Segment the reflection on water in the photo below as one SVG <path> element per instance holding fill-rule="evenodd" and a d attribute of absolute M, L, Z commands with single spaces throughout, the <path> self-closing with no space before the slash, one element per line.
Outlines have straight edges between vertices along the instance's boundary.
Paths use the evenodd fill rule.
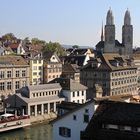
<path fill-rule="evenodd" d="M 37 124 L 39 125 L 35 125 L 30 127 L 25 127 L 27 128 L 17 130 L 11 131 L 4 133 L 0 134 L 0 140 L 52 140 L 52 127 L 50 125 L 46 124 Z"/>

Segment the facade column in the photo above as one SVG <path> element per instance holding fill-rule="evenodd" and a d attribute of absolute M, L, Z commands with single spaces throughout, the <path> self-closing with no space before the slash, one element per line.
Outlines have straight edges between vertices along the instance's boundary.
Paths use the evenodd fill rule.
<path fill-rule="evenodd" d="M 50 114 L 50 103 L 48 103 L 48 114 Z"/>
<path fill-rule="evenodd" d="M 31 116 L 32 115 L 30 111 L 31 106 L 29 104 L 28 106 L 28 114 L 27 115 Z M 26 113 L 27 113 L 27 112 L 26 111 Z"/>
<path fill-rule="evenodd" d="M 35 105 L 35 108 L 34 113 L 35 111 L 35 116 L 37 116 L 37 105 Z"/>
<path fill-rule="evenodd" d="M 54 112 L 56 112 L 56 102 L 54 102 Z"/>
<path fill-rule="evenodd" d="M 41 115 L 44 115 L 44 104 L 41 104 Z"/>

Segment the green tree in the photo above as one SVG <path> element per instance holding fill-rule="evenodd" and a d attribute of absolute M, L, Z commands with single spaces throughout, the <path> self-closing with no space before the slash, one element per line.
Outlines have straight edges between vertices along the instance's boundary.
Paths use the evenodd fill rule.
<path fill-rule="evenodd" d="M 50 41 L 48 44 L 47 42 L 43 48 L 43 54 L 45 57 L 45 53 L 50 52 L 57 52 L 55 53 L 59 56 L 61 56 L 65 55 L 65 51 L 63 47 L 57 42 L 54 42 L 54 43 Z"/>
<path fill-rule="evenodd" d="M 2 40 L 7 41 L 17 40 L 17 39 L 13 33 L 8 33 L 2 36 Z"/>
<path fill-rule="evenodd" d="M 41 40 L 37 38 L 32 38 L 31 43 L 34 45 L 43 45 L 43 46 L 47 43 L 43 40 Z"/>

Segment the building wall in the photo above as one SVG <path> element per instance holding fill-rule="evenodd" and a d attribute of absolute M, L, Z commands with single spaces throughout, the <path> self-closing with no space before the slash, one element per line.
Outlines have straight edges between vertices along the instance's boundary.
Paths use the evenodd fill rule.
<path fill-rule="evenodd" d="M 74 91 L 64 90 L 62 91 L 64 96 L 65 96 L 67 101 L 71 102 L 80 103 L 85 103 L 86 101 L 86 90 L 80 91 L 81 90 L 77 91 Z"/>
<path fill-rule="evenodd" d="M 6 95 L 13 94 L 14 94 L 16 90 L 29 85 L 29 68 L 28 66 L 24 66 L 16 67 L 12 66 L 14 67 L 1 67 L 0 72 L 0 96 L 3 95 L 8 96 Z M 11 76 L 8 76 L 8 73 L 11 72 Z M 4 78 L 3 76 L 4 73 Z M 12 83 L 9 83 L 10 82 Z"/>
<path fill-rule="evenodd" d="M 30 80 L 30 84 L 33 85 L 37 85 L 43 83 L 43 59 L 37 58 L 39 59 L 34 59 L 30 60 L 30 75 L 31 73 Z"/>
<path fill-rule="evenodd" d="M 44 83 L 47 83 L 56 78 L 59 78 L 61 76 L 62 72 L 62 64 L 60 63 L 45 63 L 44 66 Z"/>
<path fill-rule="evenodd" d="M 53 140 L 68 140 L 66 139 L 73 140 L 80 140 L 80 132 L 84 130 L 85 130 L 86 127 L 88 123 L 85 123 L 83 119 L 84 118 L 84 114 L 90 115 L 89 116 L 89 120 L 90 120 L 93 114 L 95 109 L 94 108 L 94 104 L 92 103 L 90 104 L 86 106 L 85 106 L 79 110 L 74 112 L 63 118 L 59 120 L 53 124 Z M 65 127 L 70 129 L 71 131 L 71 137 L 67 138 L 69 137 L 64 137 L 59 135 L 59 127 Z M 76 120 L 73 120 L 73 116 L 75 115 L 76 116 Z M 85 113 L 85 110 L 88 109 L 88 113 Z"/>
<path fill-rule="evenodd" d="M 80 77 L 81 83 L 88 87 L 87 95 L 88 94 L 93 94 L 95 84 L 98 84 L 102 86 L 103 90 L 103 94 L 104 96 L 107 95 L 107 96 L 121 94 L 129 94 L 127 93 L 133 94 L 137 94 L 137 71 L 135 67 L 134 69 L 130 69 L 114 71 L 110 72 L 108 71 L 103 71 L 97 70 L 99 71 L 89 70 L 85 70 L 81 71 Z M 96 95 L 94 95 L 92 96 L 96 97 Z"/>

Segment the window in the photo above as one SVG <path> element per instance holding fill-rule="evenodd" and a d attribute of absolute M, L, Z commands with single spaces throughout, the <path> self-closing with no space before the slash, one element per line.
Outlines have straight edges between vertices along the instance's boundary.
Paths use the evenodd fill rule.
<path fill-rule="evenodd" d="M 22 72 L 22 77 L 25 77 L 26 75 L 26 71 L 24 69 Z"/>
<path fill-rule="evenodd" d="M 16 77 L 19 77 L 19 71 L 16 71 Z"/>
<path fill-rule="evenodd" d="M 0 79 L 4 78 L 4 71 L 0 71 Z"/>
<path fill-rule="evenodd" d="M 138 128 L 136 127 L 131 127 L 131 129 L 133 132 L 137 132 L 138 130 Z"/>
<path fill-rule="evenodd" d="M 71 129 L 64 127 L 59 127 L 59 135 L 60 135 L 64 137 L 71 137 Z"/>
<path fill-rule="evenodd" d="M 84 96 L 84 91 L 82 91 L 82 96 Z"/>
<path fill-rule="evenodd" d="M 79 91 L 77 91 L 77 96 L 79 96 Z"/>
<path fill-rule="evenodd" d="M 41 68 L 43 67 L 39 66 L 39 70 L 43 69 Z"/>
<path fill-rule="evenodd" d="M 39 60 L 38 63 L 41 63 L 41 60 Z"/>
<path fill-rule="evenodd" d="M 33 66 L 33 70 L 37 70 L 37 66 Z"/>
<path fill-rule="evenodd" d="M 75 92 L 73 92 L 73 97 L 75 97 Z"/>
<path fill-rule="evenodd" d="M 7 90 L 11 90 L 12 88 L 12 83 L 11 82 L 7 82 Z"/>
<path fill-rule="evenodd" d="M 12 75 L 11 71 L 7 71 L 7 78 L 11 78 L 12 76 Z"/>
<path fill-rule="evenodd" d="M 87 109 L 85 109 L 85 113 L 89 113 L 89 110 Z"/>
<path fill-rule="evenodd" d="M 33 63 L 36 64 L 37 64 L 37 60 L 33 60 Z"/>
<path fill-rule="evenodd" d="M 85 114 L 84 115 L 84 122 L 87 123 L 89 122 L 89 115 Z"/>
<path fill-rule="evenodd" d="M 15 89 L 19 89 L 20 85 L 20 82 L 18 81 L 16 81 L 15 85 Z"/>
<path fill-rule="evenodd" d="M 33 72 L 33 75 L 37 75 L 37 72 Z"/>
<path fill-rule="evenodd" d="M 77 119 L 76 115 L 73 115 L 73 120 L 77 120 Z"/>
<path fill-rule="evenodd" d="M 37 83 L 37 79 L 35 79 L 37 78 L 33 79 L 33 83 Z"/>
<path fill-rule="evenodd" d="M 4 89 L 4 82 L 1 82 L 0 85 L 0 90 L 3 91 Z"/>
<path fill-rule="evenodd" d="M 124 126 L 120 125 L 118 127 L 119 130 L 124 130 Z"/>

